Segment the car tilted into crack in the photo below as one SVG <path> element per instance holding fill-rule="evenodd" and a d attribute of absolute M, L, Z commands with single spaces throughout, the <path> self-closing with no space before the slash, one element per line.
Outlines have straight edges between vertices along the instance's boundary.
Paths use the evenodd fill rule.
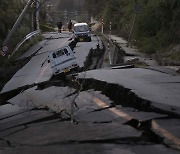
<path fill-rule="evenodd" d="M 50 62 L 52 70 L 53 70 L 53 74 L 55 75 L 62 74 L 66 74 L 74 71 L 78 71 L 79 65 L 74 53 L 70 47 L 68 46 L 67 46 L 57 49 L 49 54 L 48 58 L 48 62 Z"/>

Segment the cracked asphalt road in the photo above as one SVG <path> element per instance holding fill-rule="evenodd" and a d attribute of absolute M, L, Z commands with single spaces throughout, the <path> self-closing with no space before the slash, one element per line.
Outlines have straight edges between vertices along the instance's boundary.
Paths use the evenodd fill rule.
<path fill-rule="evenodd" d="M 136 102 L 140 99 L 128 91 L 110 82 L 103 83 L 107 80 L 106 77 L 112 81 L 115 77 L 110 74 L 110 70 L 105 74 L 101 74 L 101 70 L 97 70 L 102 80 L 97 83 L 95 71 L 90 71 L 81 75 L 80 79 L 60 79 L 62 78 L 51 79 L 52 73 L 47 63 L 41 68 L 40 66 L 46 58 L 49 50 L 54 49 L 69 43 L 69 38 L 71 35 L 66 33 L 60 37 L 55 33 L 44 35 L 48 40 L 38 52 L 32 57 L 31 61 L 20 70 L 15 75 L 4 88 L 1 93 L 6 92 L 28 85 L 25 89 L 20 89 L 20 94 L 14 94 L 12 98 L 8 100 L 6 105 L 0 106 L 0 153 L 4 154 L 35 153 L 59 153 L 66 154 L 103 153 L 114 154 L 118 153 L 131 154 L 152 153 L 165 154 L 174 154 L 179 153 L 179 148 L 180 144 L 179 137 L 179 129 L 180 123 L 179 118 L 168 112 L 159 112 L 156 110 L 147 111 L 147 103 L 136 107 Z M 93 37 L 92 42 L 86 42 L 77 43 L 77 47 L 74 49 L 82 66 L 85 61 L 91 47 L 94 48 L 97 44 L 97 37 Z M 128 95 L 129 100 L 135 103 L 132 105 L 124 105 L 125 100 L 122 95 Z M 73 108 L 73 124 L 72 121 L 72 106 Z M 89 75 L 92 80 L 88 81 Z M 26 56 L 32 55 L 28 53 Z"/>

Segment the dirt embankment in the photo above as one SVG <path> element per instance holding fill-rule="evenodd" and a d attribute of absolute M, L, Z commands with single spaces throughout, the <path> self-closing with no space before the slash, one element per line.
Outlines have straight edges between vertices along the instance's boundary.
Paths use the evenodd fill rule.
<path fill-rule="evenodd" d="M 155 56 L 156 59 L 159 64 L 164 66 L 168 65 L 169 66 L 180 66 L 180 44 L 178 44 L 176 45 L 170 49 L 169 49 L 166 51 L 161 52 L 157 52 L 157 54 Z"/>

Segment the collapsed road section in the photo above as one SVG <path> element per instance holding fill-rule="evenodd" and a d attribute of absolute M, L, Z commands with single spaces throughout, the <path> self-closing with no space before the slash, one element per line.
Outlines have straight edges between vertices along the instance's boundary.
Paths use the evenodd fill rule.
<path fill-rule="evenodd" d="M 35 153 L 44 152 L 47 148 L 54 152 L 55 149 L 59 152 L 61 148 L 53 148 L 64 146 L 64 153 L 74 153 L 67 151 L 69 145 L 71 145 L 71 150 L 80 146 L 84 153 L 88 151 L 84 146 L 89 145 L 92 152 L 97 144 L 100 153 L 108 152 L 108 149 L 103 149 L 104 145 L 109 146 L 113 144 L 113 149 L 119 150 L 122 149 L 136 153 L 140 150 L 145 151 L 149 148 L 156 152 L 160 152 L 163 148 L 167 153 L 178 153 L 179 145 L 178 139 L 174 134 L 178 134 L 178 126 L 174 126 L 178 123 L 178 119 L 168 113 L 160 114 L 155 110 L 151 110 L 151 112 L 147 112 L 145 108 L 149 107 L 144 105 L 140 106 L 136 106 L 136 104 L 130 106 L 127 99 L 140 101 L 140 98 L 133 97 L 133 98 L 128 97 L 123 99 L 123 95 L 127 96 L 129 91 L 121 86 L 119 86 L 92 79 L 83 79 L 85 78 L 76 81 L 73 79 L 58 85 L 58 79 L 55 84 L 44 83 L 42 87 L 34 87 L 27 90 L 8 101 L 10 103 L 21 107 L 26 106 L 28 101 L 29 106 L 36 106 L 36 109 L 26 113 L 5 118 L 6 125 L 2 125 L 0 144 L 3 146 L 0 150 L 7 151 L 12 151 L 16 153 L 28 150 L 31 152 L 35 150 Z M 167 133 L 163 133 L 165 129 L 161 128 L 160 124 L 164 125 L 164 121 L 169 121 L 173 126 L 173 134 L 166 130 Z M 74 124 L 70 123 L 71 111 L 71 105 L 74 100 Z M 128 105 L 123 105 L 125 101 Z M 121 99 L 118 99 L 118 93 Z M 25 115 L 26 119 L 22 119 Z M 87 77 L 89 75 L 87 71 Z M 114 96 L 113 93 L 117 93 Z"/>
<path fill-rule="evenodd" d="M 0 152 L 3 154 L 16 154 L 25 152 L 34 153 L 60 153 L 64 154 L 68 153 L 72 154 L 77 153 L 77 148 L 79 153 L 112 153 L 155 153 L 162 153 L 175 154 L 179 152 L 179 107 L 176 103 L 179 98 L 178 87 L 179 77 L 161 73 L 151 70 L 137 68 L 121 67 L 92 70 L 101 67 L 103 58 L 104 51 L 99 48 L 93 37 L 92 42 L 78 42 L 74 48 L 75 54 L 79 55 L 81 67 L 83 72 L 79 73 L 78 78 L 71 74 L 66 78 L 56 77 L 52 77 L 47 81 L 35 83 L 4 93 L 4 102 L 9 106 L 0 106 L 6 108 L 14 108 L 14 112 L 8 111 L 1 115 L 0 128 Z M 94 47 L 88 51 L 84 49 L 91 46 L 93 42 Z M 170 92 L 166 90 L 171 89 L 175 88 Z M 88 57 L 87 60 L 84 61 L 84 57 Z M 73 117 L 73 123 L 70 122 Z M 161 91 L 158 96 L 158 91 Z"/>
<path fill-rule="evenodd" d="M 1 92 L 0 97 L 0 104 L 6 104 L 7 100 L 12 98 L 17 95 L 23 91 L 36 86 L 41 87 L 45 85 L 54 85 L 54 81 L 57 85 L 62 85 L 64 81 L 64 77 L 62 76 L 52 76 L 52 70 L 51 72 L 50 67 L 47 63 L 46 65 L 42 67 L 41 65 L 44 60 L 40 61 L 39 57 L 43 57 L 43 60 L 47 58 L 46 45 L 43 50 L 42 48 L 40 52 L 41 53 L 37 53 L 39 50 L 31 55 L 28 61 L 29 63 L 23 67 L 23 70 L 19 70 L 10 81 L 10 83 L 8 83 L 10 89 L 9 90 L 5 87 Z M 104 52 L 104 47 L 102 43 L 97 36 L 93 36 L 92 38 L 92 42 L 81 42 L 71 41 L 68 43 L 71 48 L 74 51 L 77 58 L 79 62 L 80 67 L 79 71 L 84 71 L 93 69 L 100 68 L 102 64 Z M 29 66 L 30 68 L 32 64 L 33 66 L 32 68 L 35 73 L 29 72 Z M 39 54 L 34 57 L 33 62 L 29 62 L 31 59 L 36 53 Z M 34 59 L 38 59 L 38 65 L 34 60 Z M 34 80 L 34 76 L 38 76 L 38 79 Z M 37 73 L 37 69 L 41 73 L 39 74 Z M 46 78 L 42 80 L 43 75 Z M 58 80 L 59 84 L 58 84 L 56 80 Z"/>

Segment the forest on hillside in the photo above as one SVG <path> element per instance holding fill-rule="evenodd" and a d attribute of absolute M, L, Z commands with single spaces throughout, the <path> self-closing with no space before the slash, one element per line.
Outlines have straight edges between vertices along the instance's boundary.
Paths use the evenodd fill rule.
<path fill-rule="evenodd" d="M 22 9 L 22 1 L 18 0 L 0 0 L 0 10 L 1 14 L 0 19 L 0 42 L 2 45 L 2 42 L 5 38 L 9 30 L 11 29 Z"/>
<path fill-rule="evenodd" d="M 92 14 L 100 20 L 103 18 L 105 23 L 106 28 L 108 29 L 109 22 L 112 22 L 112 29 L 117 33 L 122 36 L 123 36 L 127 39 L 130 31 L 132 27 L 133 21 L 135 21 L 132 33 L 131 40 L 131 44 L 135 44 L 143 52 L 150 54 L 154 53 L 158 51 L 164 51 L 168 50 L 173 46 L 180 43 L 180 0 L 129 0 L 131 1 L 123 0 L 86 0 L 89 6 L 89 11 L 94 13 Z M 180 55 L 179 58 L 180 60 Z"/>

